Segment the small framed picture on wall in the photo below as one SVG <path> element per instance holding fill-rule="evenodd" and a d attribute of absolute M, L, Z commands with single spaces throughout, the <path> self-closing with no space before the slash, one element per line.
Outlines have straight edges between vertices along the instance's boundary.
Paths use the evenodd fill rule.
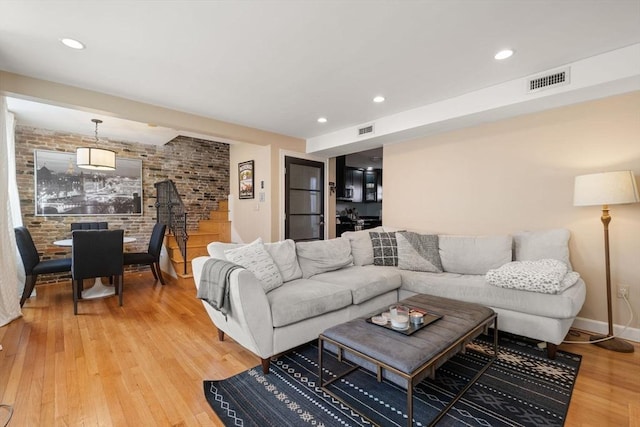
<path fill-rule="evenodd" d="M 254 199 L 254 160 L 238 163 L 239 194 L 239 199 Z"/>

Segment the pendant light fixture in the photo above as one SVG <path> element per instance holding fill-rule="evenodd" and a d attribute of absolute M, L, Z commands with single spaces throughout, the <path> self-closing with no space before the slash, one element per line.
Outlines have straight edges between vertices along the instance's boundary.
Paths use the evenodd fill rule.
<path fill-rule="evenodd" d="M 76 151 L 76 163 L 79 168 L 95 170 L 103 170 L 107 171 L 116 169 L 116 153 L 111 150 L 99 148 L 98 131 L 98 125 L 103 121 L 98 119 L 92 119 L 91 121 L 95 123 L 95 147 L 79 147 Z"/>

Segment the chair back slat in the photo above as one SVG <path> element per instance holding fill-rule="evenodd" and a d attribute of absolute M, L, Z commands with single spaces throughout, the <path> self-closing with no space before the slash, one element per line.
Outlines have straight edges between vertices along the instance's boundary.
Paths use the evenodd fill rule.
<path fill-rule="evenodd" d="M 27 228 L 22 226 L 14 228 L 16 241 L 27 276 L 31 274 L 35 266 L 40 262 L 40 258 L 37 249 Z"/>
<path fill-rule="evenodd" d="M 70 226 L 71 231 L 78 230 L 97 230 L 108 229 L 108 222 L 78 222 L 74 223 L 71 223 Z"/>
<path fill-rule="evenodd" d="M 155 223 L 150 240 L 148 248 L 148 252 L 157 259 L 159 259 L 166 229 L 166 225 L 161 223 Z"/>
<path fill-rule="evenodd" d="M 123 244 L 124 230 L 73 230 L 72 235 L 73 244 L 72 247 L 72 276 L 74 280 L 98 277 L 118 276 L 123 274 Z"/>

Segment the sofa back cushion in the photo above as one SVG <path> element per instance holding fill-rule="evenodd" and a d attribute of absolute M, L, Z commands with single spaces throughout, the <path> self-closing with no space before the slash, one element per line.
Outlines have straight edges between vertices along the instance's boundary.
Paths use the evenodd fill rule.
<path fill-rule="evenodd" d="M 439 253 L 444 271 L 449 272 L 463 274 L 474 274 L 479 275 L 486 274 L 490 269 L 494 269 L 512 261 L 512 237 L 508 235 L 484 236 L 473 236 L 439 235 Z"/>
<path fill-rule="evenodd" d="M 350 243 L 347 239 L 341 237 L 333 239 L 315 241 L 301 242 L 296 242 L 296 250 L 299 262 L 304 278 L 308 278 L 316 274 L 336 270 L 352 264 L 353 260 Z"/>
<path fill-rule="evenodd" d="M 207 249 L 209 256 L 217 259 L 228 260 L 225 254 L 225 250 L 235 249 L 245 245 L 245 244 L 232 243 L 216 242 L 212 242 L 207 245 Z"/>
<path fill-rule="evenodd" d="M 398 269 L 441 273 L 443 270 L 439 253 L 438 235 L 432 234 L 420 234 L 415 232 L 405 231 L 396 232 L 398 258 Z"/>
<path fill-rule="evenodd" d="M 282 285 L 283 281 L 278 268 L 270 255 L 265 248 L 260 237 L 251 243 L 234 249 L 225 250 L 225 254 L 228 260 L 241 266 L 252 272 L 262 283 L 264 291 L 268 292 Z"/>
<path fill-rule="evenodd" d="M 370 229 L 359 231 L 349 231 L 342 233 L 342 237 L 346 239 L 350 242 L 354 265 L 359 266 L 371 265 L 374 261 L 373 256 L 373 248 L 369 232 L 374 232 L 385 231 L 381 226 Z"/>
<path fill-rule="evenodd" d="M 570 231 L 567 229 L 548 229 L 550 230 L 532 231 L 525 231 L 513 234 L 514 246 L 514 260 L 519 261 L 533 261 L 545 259 L 555 259 L 564 262 L 570 271 L 572 268 L 569 257 L 569 247 Z"/>
<path fill-rule="evenodd" d="M 297 259 L 295 242 L 288 238 L 287 240 L 270 243 L 263 243 L 266 249 L 273 259 L 282 277 L 283 282 L 286 282 L 297 279 L 302 278 L 302 271 Z"/>

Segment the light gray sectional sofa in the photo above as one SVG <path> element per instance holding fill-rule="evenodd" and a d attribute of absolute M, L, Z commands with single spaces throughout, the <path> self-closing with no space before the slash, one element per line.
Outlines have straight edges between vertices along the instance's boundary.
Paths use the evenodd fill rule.
<path fill-rule="evenodd" d="M 259 240 L 247 245 L 213 242 L 208 245 L 209 257 L 197 257 L 192 262 L 195 285 L 199 286 L 205 263 L 210 258 L 226 259 L 245 267 L 232 272 L 229 279 L 229 293 L 230 313 L 225 316 L 203 300 L 204 307 L 218 329 L 220 340 L 226 334 L 261 358 L 264 372 L 268 372 L 270 358 L 316 338 L 329 327 L 382 310 L 401 299 L 420 293 L 483 304 L 492 308 L 498 313 L 498 329 L 546 342 L 549 357 L 554 358 L 557 345 L 561 343 L 585 301 L 586 287 L 581 278 L 553 293 L 496 286 L 487 282 L 487 271 L 497 272 L 503 266 L 549 259 L 559 260 L 570 270 L 568 246 L 569 232 L 561 229 L 496 236 L 473 236 L 429 235 L 378 228 L 378 229 L 344 233 L 340 238 L 321 241 L 295 243 L 290 240 L 265 244 Z M 506 285 L 518 287 L 521 281 Z"/>

